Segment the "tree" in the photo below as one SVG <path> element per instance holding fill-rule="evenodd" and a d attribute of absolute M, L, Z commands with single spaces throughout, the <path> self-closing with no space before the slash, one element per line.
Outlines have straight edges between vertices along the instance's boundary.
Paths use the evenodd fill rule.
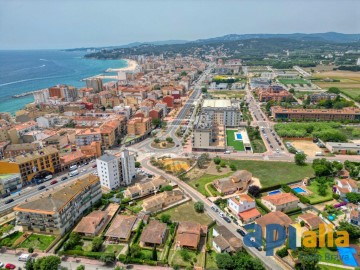
<path fill-rule="evenodd" d="M 330 87 L 327 92 L 336 94 L 340 94 L 341 92 L 339 88 L 335 87 Z"/>
<path fill-rule="evenodd" d="M 160 141 L 160 139 L 159 138 L 155 138 L 154 141 L 154 143 L 159 143 Z"/>
<path fill-rule="evenodd" d="M 153 126 L 157 127 L 161 124 L 161 120 L 157 118 L 156 118 L 152 120 L 152 124 Z"/>
<path fill-rule="evenodd" d="M 220 254 L 216 254 L 216 263 L 219 269 L 234 269 L 234 263 L 232 257 L 227 253 L 218 253 Z"/>
<path fill-rule="evenodd" d="M 114 254 L 110 253 L 103 253 L 100 258 L 100 260 L 104 262 L 106 265 L 110 265 L 114 263 L 116 258 Z"/>
<path fill-rule="evenodd" d="M 100 251 L 103 243 L 103 240 L 99 237 L 95 237 L 94 239 L 93 237 L 92 244 L 92 250 L 93 252 L 97 252 Z"/>
<path fill-rule="evenodd" d="M 57 256 L 52 255 L 50 256 L 42 257 L 37 259 L 34 264 L 34 270 L 52 270 L 57 269 L 61 262 L 60 258 Z"/>
<path fill-rule="evenodd" d="M 205 153 L 203 154 L 201 154 L 198 159 L 197 162 L 197 166 L 201 169 L 205 168 L 205 165 L 208 161 L 209 163 L 210 157 L 209 159 L 209 154 Z"/>
<path fill-rule="evenodd" d="M 234 269 L 239 270 L 250 270 L 248 269 L 255 270 L 264 270 L 264 268 L 260 260 L 252 257 L 245 252 L 241 251 L 239 251 L 232 257 L 233 259 L 234 265 Z"/>
<path fill-rule="evenodd" d="M 256 198 L 257 197 L 259 196 L 260 192 L 260 187 L 255 185 L 251 185 L 250 187 L 249 185 L 248 192 L 249 194 Z"/>
<path fill-rule="evenodd" d="M 220 165 L 223 169 L 224 168 L 226 167 L 226 164 L 224 160 L 221 160 Z"/>
<path fill-rule="evenodd" d="M 310 248 L 302 247 L 298 249 L 298 259 L 300 263 L 301 267 L 301 269 L 314 270 L 316 269 L 317 264 L 319 260 L 319 256 L 316 248 Z"/>
<path fill-rule="evenodd" d="M 237 169 L 236 165 L 234 164 L 230 164 L 230 168 L 232 171 L 236 171 Z"/>
<path fill-rule="evenodd" d="M 290 88 L 289 92 L 292 94 L 295 94 L 295 89 L 294 88 Z"/>
<path fill-rule="evenodd" d="M 296 153 L 294 157 L 295 163 L 300 166 L 302 166 L 306 164 L 306 159 L 307 155 L 304 153 Z"/>
<path fill-rule="evenodd" d="M 204 203 L 199 201 L 200 202 L 196 202 L 194 205 L 194 208 L 196 212 L 201 213 L 205 212 L 204 211 Z"/>
<path fill-rule="evenodd" d="M 152 252 L 152 259 L 153 261 L 157 261 L 157 252 L 156 245 L 154 245 Z"/>
<path fill-rule="evenodd" d="M 162 214 L 160 217 L 161 222 L 169 224 L 167 223 L 171 223 L 171 216 L 168 214 Z"/>
<path fill-rule="evenodd" d="M 216 165 L 219 165 L 221 161 L 221 158 L 219 157 L 215 157 L 213 160 Z"/>
<path fill-rule="evenodd" d="M 180 255 L 183 260 L 185 261 L 189 261 L 191 258 L 191 257 L 187 249 L 183 248 L 180 250 Z"/>
<path fill-rule="evenodd" d="M 25 269 L 28 270 L 35 270 L 34 266 L 35 260 L 31 258 L 26 262 L 25 267 Z"/>
<path fill-rule="evenodd" d="M 360 202 L 360 194 L 358 193 L 352 192 L 350 192 L 346 194 L 346 197 L 349 201 L 350 202 L 355 204 L 359 202 Z"/>
<path fill-rule="evenodd" d="M 345 221 L 340 221 L 339 224 L 338 231 L 347 231 L 349 234 L 350 239 L 356 239 L 360 238 L 360 228 L 349 223 Z"/>
<path fill-rule="evenodd" d="M 173 143 L 173 138 L 169 137 L 167 137 L 166 140 L 168 143 Z"/>
<path fill-rule="evenodd" d="M 68 240 L 64 245 L 63 249 L 65 250 L 69 250 L 73 248 L 80 243 L 81 239 L 78 233 L 74 232 L 73 231 L 70 235 Z"/>
<path fill-rule="evenodd" d="M 85 270 L 85 266 L 83 265 L 81 265 L 77 267 L 76 270 Z"/>
<path fill-rule="evenodd" d="M 206 87 L 202 87 L 201 89 L 202 93 L 207 93 L 207 88 Z"/>
<path fill-rule="evenodd" d="M 131 246 L 131 255 L 136 258 L 139 258 L 141 255 L 141 247 L 140 249 L 139 245 L 135 244 Z"/>
<path fill-rule="evenodd" d="M 137 161 L 135 163 L 135 168 L 141 168 L 141 163 Z"/>
<path fill-rule="evenodd" d="M 34 252 L 34 248 L 33 247 L 29 247 L 28 250 L 29 253 L 33 253 Z"/>

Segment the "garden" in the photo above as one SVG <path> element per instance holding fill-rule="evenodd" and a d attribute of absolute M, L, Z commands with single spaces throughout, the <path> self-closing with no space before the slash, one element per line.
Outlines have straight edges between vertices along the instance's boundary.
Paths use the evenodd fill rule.
<path fill-rule="evenodd" d="M 267 151 L 266 147 L 261 137 L 260 132 L 258 128 L 248 127 L 247 128 L 247 132 L 251 143 L 252 149 L 254 153 L 263 153 Z"/>
<path fill-rule="evenodd" d="M 166 149 L 171 148 L 175 146 L 175 143 L 174 143 L 172 138 L 170 137 L 169 137 L 165 139 L 167 140 L 160 140 L 159 138 L 155 138 L 151 144 L 151 147 L 158 149 Z"/>
<path fill-rule="evenodd" d="M 228 146 L 230 146 L 234 148 L 234 150 L 240 151 L 244 151 L 245 150 L 244 145 L 242 141 L 243 140 L 236 140 L 235 137 L 235 133 L 239 132 L 238 131 L 238 130 L 227 129 L 226 132 L 227 147 Z"/>
<path fill-rule="evenodd" d="M 56 238 L 55 236 L 51 235 L 32 234 L 22 242 L 18 247 L 21 248 L 31 248 L 43 251 L 45 251 L 51 244 Z"/>
<path fill-rule="evenodd" d="M 15 231 L 4 238 L 0 240 L 0 246 L 11 247 L 12 247 L 15 242 L 23 235 L 23 232 Z"/>
<path fill-rule="evenodd" d="M 317 204 L 322 202 L 329 201 L 333 199 L 333 195 L 332 186 L 334 183 L 333 178 L 321 177 L 320 177 L 313 179 L 310 183 L 310 185 L 306 186 L 307 189 L 311 191 L 312 194 L 308 195 L 304 194 L 301 195 L 303 195 L 310 200 L 310 204 Z"/>

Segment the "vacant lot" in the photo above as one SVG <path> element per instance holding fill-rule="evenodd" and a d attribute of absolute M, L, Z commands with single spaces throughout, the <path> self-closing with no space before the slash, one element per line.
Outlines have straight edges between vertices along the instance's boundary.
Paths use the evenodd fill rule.
<path fill-rule="evenodd" d="M 295 148 L 296 150 L 300 150 L 304 152 L 306 155 L 311 156 L 315 156 L 316 152 L 322 152 L 321 148 L 319 148 L 316 144 L 311 141 L 301 140 L 298 140 L 294 141 L 289 141 Z"/>
<path fill-rule="evenodd" d="M 309 82 L 303 79 L 279 79 L 279 82 L 286 85 L 293 84 L 305 84 L 309 83 Z"/>
<path fill-rule="evenodd" d="M 21 243 L 19 247 L 22 248 L 29 248 L 31 247 L 35 249 L 42 250 L 42 251 L 46 250 L 55 239 L 57 237 L 49 235 L 32 234 L 23 242 Z"/>
<path fill-rule="evenodd" d="M 314 171 L 310 165 L 304 166 L 299 166 L 294 163 L 284 162 L 257 161 L 247 160 L 227 160 L 228 164 L 235 164 L 238 170 L 247 170 L 251 172 L 253 176 L 259 179 L 263 188 L 268 187 L 280 184 L 286 184 L 293 181 L 300 180 L 306 177 L 314 177 Z"/>
<path fill-rule="evenodd" d="M 197 213 L 194 209 L 194 202 L 190 201 L 177 207 L 175 207 L 160 213 L 156 216 L 160 217 L 163 214 L 168 214 L 171 216 L 171 220 L 174 221 L 178 222 L 183 221 L 192 221 L 197 222 L 204 225 L 208 225 L 212 220 L 209 216 L 203 213 Z"/>
<path fill-rule="evenodd" d="M 228 130 L 228 129 L 226 130 L 227 144 L 228 146 L 232 146 L 235 150 L 239 151 L 243 151 L 245 150 L 243 142 L 239 140 L 235 140 L 235 132 L 236 134 L 237 130 Z"/>
<path fill-rule="evenodd" d="M 315 204 L 326 201 L 327 200 L 331 200 L 332 198 L 333 193 L 332 190 L 332 185 L 327 184 L 326 195 L 324 196 L 319 195 L 318 190 L 318 186 L 319 186 L 318 182 L 314 181 L 311 181 L 311 183 L 309 186 L 305 187 L 313 193 L 311 195 L 307 195 L 303 194 L 305 196 L 309 199 L 311 204 Z"/>
<path fill-rule="evenodd" d="M 206 184 L 211 183 L 215 180 L 223 178 L 230 176 L 233 172 L 232 172 L 225 174 L 221 175 L 217 175 L 205 174 L 201 177 L 200 178 L 189 181 L 188 184 L 201 193 L 206 196 L 211 196 L 207 191 L 205 187 L 207 185 L 208 188 L 212 194 L 213 195 L 220 195 L 219 192 L 210 184 L 208 185 Z"/>

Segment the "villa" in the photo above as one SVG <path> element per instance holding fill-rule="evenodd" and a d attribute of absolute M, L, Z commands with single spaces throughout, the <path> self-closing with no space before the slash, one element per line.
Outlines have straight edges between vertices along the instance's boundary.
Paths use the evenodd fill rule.
<path fill-rule="evenodd" d="M 236 172 L 231 176 L 232 177 L 220 179 L 213 182 L 214 187 L 221 193 L 224 194 L 230 194 L 234 193 L 238 191 L 244 191 L 250 183 L 252 179 L 252 175 L 249 171 L 243 170 L 241 170 Z"/>
<path fill-rule="evenodd" d="M 358 184 L 355 180 L 349 179 L 337 179 L 337 182 L 335 186 L 334 185 L 335 193 L 338 194 L 342 198 L 346 197 L 346 194 L 350 192 L 354 192 L 357 193 L 359 192 L 358 188 Z"/>
<path fill-rule="evenodd" d="M 269 210 L 273 212 L 278 211 L 285 212 L 297 208 L 300 201 L 300 199 L 291 193 L 277 193 L 279 194 L 269 195 L 262 197 L 261 201 Z"/>
<path fill-rule="evenodd" d="M 317 230 L 319 227 L 319 225 L 324 223 L 324 221 L 318 216 L 312 213 L 304 213 L 306 214 L 299 215 L 298 218 L 299 222 L 304 221 L 306 227 L 310 230 Z"/>
<path fill-rule="evenodd" d="M 282 212 L 278 211 L 274 211 L 276 212 L 271 212 L 261 217 L 254 222 L 259 225 L 262 229 L 263 236 L 264 235 L 266 235 L 266 226 L 270 224 L 278 224 L 286 229 L 286 233 L 288 230 L 289 225 L 292 223 L 292 219 Z M 275 239 L 277 238 L 275 234 Z"/>
<path fill-rule="evenodd" d="M 233 253 L 238 251 L 242 249 L 242 243 L 240 239 L 238 238 L 224 226 L 215 226 L 213 230 L 213 240 L 212 245 L 217 252 L 222 253 L 222 252 Z"/>
<path fill-rule="evenodd" d="M 248 195 L 246 194 L 241 194 L 233 197 L 229 198 L 228 199 L 228 209 L 233 213 L 238 216 L 243 224 L 249 223 L 260 217 L 261 217 L 261 213 L 256 209 L 256 205 L 255 200 Z"/>

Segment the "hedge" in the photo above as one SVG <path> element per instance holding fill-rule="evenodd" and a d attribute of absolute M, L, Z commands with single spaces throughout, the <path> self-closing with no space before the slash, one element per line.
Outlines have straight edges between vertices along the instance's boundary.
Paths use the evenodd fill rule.
<path fill-rule="evenodd" d="M 54 250 L 55 255 L 57 252 L 58 254 L 58 252 L 62 247 L 65 242 L 69 239 L 71 231 L 69 232 L 63 237 Z"/>
<path fill-rule="evenodd" d="M 128 263 L 143 264 L 155 266 L 157 265 L 157 261 L 150 260 L 146 259 L 135 258 L 127 256 L 125 254 L 121 254 L 118 256 L 118 260 L 123 263 L 127 264 Z"/>
<path fill-rule="evenodd" d="M 266 213 L 272 212 L 264 205 L 263 205 L 260 199 L 255 199 L 256 203 L 256 205 L 263 209 Z"/>
<path fill-rule="evenodd" d="M 286 212 L 285 213 L 285 214 L 289 215 L 298 214 L 296 213 L 301 213 L 302 211 L 300 207 L 297 207 L 297 208 L 290 210 Z"/>
<path fill-rule="evenodd" d="M 280 189 L 282 187 L 279 183 L 278 185 L 270 186 L 271 187 L 260 188 L 260 193 L 268 192 L 273 190 L 276 189 Z"/>
<path fill-rule="evenodd" d="M 100 259 L 102 255 L 106 254 L 113 255 L 112 253 L 96 252 L 85 251 L 79 250 L 68 250 L 66 251 L 62 251 L 58 254 L 61 255 L 71 255 L 82 256 L 96 259 Z"/>
<path fill-rule="evenodd" d="M 140 238 L 142 230 L 144 226 L 144 225 L 143 221 L 141 221 L 136 231 L 135 235 L 133 239 L 132 244 L 136 244 Z"/>

